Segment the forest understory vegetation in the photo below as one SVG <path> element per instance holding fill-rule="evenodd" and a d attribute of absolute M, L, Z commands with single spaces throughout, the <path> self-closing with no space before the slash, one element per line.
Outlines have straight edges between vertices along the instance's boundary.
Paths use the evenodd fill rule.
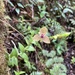
<path fill-rule="evenodd" d="M 75 75 L 75 1 L 73 0 L 4 0 L 5 10 L 5 14 L 4 18 L 6 21 L 6 22 L 3 20 L 0 20 L 2 22 L 8 27 L 6 38 L 4 41 L 7 51 L 6 58 L 9 70 L 9 73 L 12 75 Z"/>

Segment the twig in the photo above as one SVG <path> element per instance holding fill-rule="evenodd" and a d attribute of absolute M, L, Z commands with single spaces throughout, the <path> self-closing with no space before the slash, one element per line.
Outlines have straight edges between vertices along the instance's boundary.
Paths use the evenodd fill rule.
<path fill-rule="evenodd" d="M 22 34 L 16 29 L 8 23 L 7 22 L 0 19 L 0 21 L 8 25 L 6 26 L 9 27 L 13 29 L 13 30 L 17 32 L 23 37 L 25 36 Z"/>
<path fill-rule="evenodd" d="M 16 66 L 17 71 L 19 72 L 19 66 Z"/>

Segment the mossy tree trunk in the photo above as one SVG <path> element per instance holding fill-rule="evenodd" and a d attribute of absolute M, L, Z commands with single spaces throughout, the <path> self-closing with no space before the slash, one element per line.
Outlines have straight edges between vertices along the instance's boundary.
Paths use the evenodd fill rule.
<path fill-rule="evenodd" d="M 7 30 L 5 24 L 1 21 L 4 21 L 4 10 L 5 12 L 4 4 L 3 0 L 0 0 L 0 75 L 8 75 L 7 68 L 7 62 L 5 57 L 6 49 L 4 46 L 5 35 L 4 37 L 5 33 L 6 35 Z"/>

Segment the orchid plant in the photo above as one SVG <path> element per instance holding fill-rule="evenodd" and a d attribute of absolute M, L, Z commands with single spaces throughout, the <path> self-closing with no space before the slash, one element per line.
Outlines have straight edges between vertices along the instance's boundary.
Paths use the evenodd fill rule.
<path fill-rule="evenodd" d="M 38 34 L 34 35 L 33 39 L 35 40 L 33 41 L 41 41 L 42 42 L 50 44 L 48 43 L 50 43 L 50 39 L 49 38 L 46 34 L 47 34 L 48 30 L 46 27 L 42 27 L 39 32 Z"/>

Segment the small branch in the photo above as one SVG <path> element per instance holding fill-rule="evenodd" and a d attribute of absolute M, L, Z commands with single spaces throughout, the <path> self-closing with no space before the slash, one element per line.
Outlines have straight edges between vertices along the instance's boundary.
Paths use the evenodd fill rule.
<path fill-rule="evenodd" d="M 16 66 L 17 71 L 19 72 L 19 66 Z"/>
<path fill-rule="evenodd" d="M 0 19 L 0 21 L 4 23 L 4 26 L 6 23 L 7 27 L 9 27 L 20 34 L 23 38 L 25 36 L 16 29 L 8 23 L 7 22 Z"/>

